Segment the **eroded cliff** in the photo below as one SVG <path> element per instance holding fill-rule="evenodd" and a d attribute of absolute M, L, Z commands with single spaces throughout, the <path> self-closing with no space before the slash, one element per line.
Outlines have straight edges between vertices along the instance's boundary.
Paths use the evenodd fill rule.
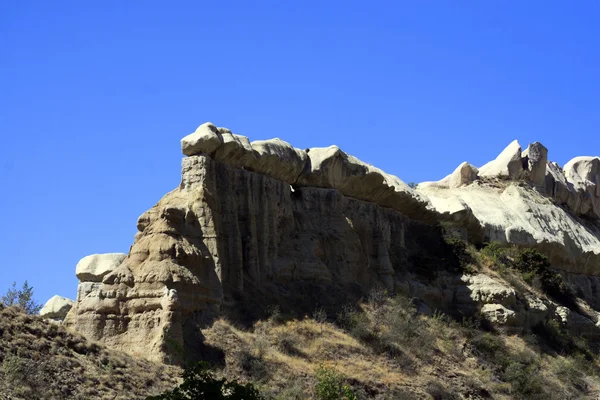
<path fill-rule="evenodd" d="M 101 340 L 114 347 L 155 360 L 174 361 L 184 352 L 201 351 L 200 328 L 225 307 L 237 305 L 246 295 L 259 298 L 265 302 L 301 302 L 305 297 L 319 299 L 322 303 L 346 301 L 375 285 L 417 296 L 428 309 L 448 307 L 487 308 L 490 314 L 518 312 L 510 323 L 527 326 L 557 313 L 555 304 L 537 304 L 535 299 L 519 298 L 503 289 L 496 295 L 498 284 L 488 282 L 489 277 L 468 277 L 446 272 L 452 261 L 440 233 L 438 222 L 453 223 L 471 242 L 498 241 L 539 248 L 552 257 L 553 266 L 564 270 L 570 280 L 582 286 L 589 303 L 597 307 L 594 290 L 600 282 L 600 188 L 599 184 L 600 158 L 577 158 L 562 169 L 547 161 L 547 149 L 536 143 L 523 153 L 515 141 L 495 160 L 478 169 L 464 162 L 455 172 L 439 182 L 420 185 L 417 192 L 400 180 L 341 151 L 337 146 L 299 150 L 279 139 L 254 142 L 207 122 L 182 140 L 182 183 L 139 218 L 137 234 L 128 256 L 110 255 L 109 260 L 78 266 L 79 287 L 76 303 L 64 322 L 94 339 Z"/>

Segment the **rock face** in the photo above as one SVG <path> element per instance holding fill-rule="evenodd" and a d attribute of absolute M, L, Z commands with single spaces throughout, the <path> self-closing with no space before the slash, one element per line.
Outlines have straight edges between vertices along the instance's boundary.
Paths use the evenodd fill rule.
<path fill-rule="evenodd" d="M 346 302 L 350 293 L 359 293 L 373 286 L 383 286 L 392 291 L 404 292 L 423 301 L 423 309 L 441 308 L 453 304 L 466 310 L 481 310 L 497 324 L 509 327 L 530 327 L 554 314 L 555 306 L 530 296 L 519 298 L 511 288 L 486 275 L 469 276 L 440 275 L 435 286 L 410 277 L 429 279 L 450 259 L 436 224 L 450 221 L 473 242 L 499 241 L 540 248 L 571 280 L 580 282 L 592 298 L 600 284 L 600 226 L 598 222 L 599 170 L 598 158 L 577 158 L 562 169 L 547 160 L 547 149 L 535 142 L 524 152 L 515 140 L 493 161 L 478 169 L 465 162 L 443 181 L 420 184 L 417 192 L 399 179 L 347 154 L 336 146 L 300 150 L 279 139 L 251 142 L 245 137 L 207 122 L 181 141 L 183 154 L 181 184 L 138 218 L 138 230 L 129 254 L 90 255 L 80 261 L 76 272 L 80 281 L 76 303 L 65 319 L 65 324 L 113 347 L 154 360 L 174 362 L 181 347 L 188 353 L 199 351 L 199 328 L 228 306 L 247 296 L 263 301 L 301 302 L 312 296 Z"/>
<path fill-rule="evenodd" d="M 40 316 L 49 319 L 60 322 L 62 322 L 68 313 L 74 305 L 74 301 L 70 299 L 56 295 L 47 301 L 40 311 Z"/>
<path fill-rule="evenodd" d="M 406 214 L 423 211 L 423 220 L 434 215 L 427 201 L 398 179 L 341 152 L 316 158 L 320 151 L 301 151 L 278 139 L 253 142 L 250 149 L 246 140 L 212 124 L 202 126 L 192 135 L 203 134 L 203 139 L 186 139 L 184 149 L 188 154 L 199 153 L 183 159 L 181 184 L 140 217 L 136 236 L 128 256 L 117 256 L 105 265 L 106 257 L 92 256 L 81 261 L 76 271 L 80 281 L 76 305 L 64 322 L 94 340 L 101 340 L 112 347 L 159 361 L 175 361 L 176 349 L 182 347 L 192 352 L 199 341 L 199 328 L 222 308 L 240 296 L 252 294 L 255 298 L 274 299 L 289 297 L 293 285 L 313 288 L 309 292 L 325 296 L 378 285 L 394 290 L 398 271 L 413 267 L 412 255 L 426 252 L 435 253 L 443 245 L 435 226 L 412 220 Z M 360 198 L 383 201 L 384 206 Z M 215 141 L 213 134 L 224 140 Z"/>

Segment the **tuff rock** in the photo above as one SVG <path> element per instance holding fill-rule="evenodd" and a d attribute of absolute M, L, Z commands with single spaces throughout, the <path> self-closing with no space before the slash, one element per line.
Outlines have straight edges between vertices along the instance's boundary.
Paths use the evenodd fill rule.
<path fill-rule="evenodd" d="M 177 349 L 184 348 L 187 354 L 202 352 L 200 330 L 215 316 L 249 298 L 264 304 L 340 304 L 361 296 L 375 285 L 419 299 L 421 310 L 452 309 L 462 312 L 482 312 L 492 323 L 525 331 L 550 318 L 562 320 L 592 337 L 598 333 L 596 313 L 566 315 L 557 304 L 534 293 L 518 294 L 498 277 L 482 274 L 475 275 L 451 273 L 443 266 L 453 260 L 440 234 L 439 224 L 451 225 L 457 234 L 476 244 L 495 241 L 536 248 L 549 256 L 553 266 L 570 282 L 581 287 L 581 293 L 591 307 L 600 308 L 595 295 L 600 286 L 599 158 L 595 157 L 575 158 L 563 168 L 547 160 L 549 151 L 540 143 L 533 143 L 524 152 L 515 140 L 497 158 L 478 169 L 465 162 L 443 180 L 419 184 L 416 191 L 399 179 L 346 153 L 336 146 L 300 150 L 279 139 L 250 142 L 248 138 L 207 122 L 181 141 L 183 155 L 181 184 L 139 217 L 133 244 L 128 255 L 96 255 L 84 258 L 76 268 L 80 282 L 76 303 L 65 319 L 65 324 L 113 347 L 157 361 L 177 362 Z"/>
<path fill-rule="evenodd" d="M 62 322 L 72 307 L 75 301 L 61 296 L 55 295 L 47 301 L 41 309 L 39 315 L 45 318 L 59 322 Z"/>

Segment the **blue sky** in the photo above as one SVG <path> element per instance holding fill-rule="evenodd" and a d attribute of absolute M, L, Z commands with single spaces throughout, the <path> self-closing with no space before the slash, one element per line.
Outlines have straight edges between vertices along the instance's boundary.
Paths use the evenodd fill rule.
<path fill-rule="evenodd" d="M 202 1 L 25 1 L 0 1 L 0 204 L 3 215 L 0 225 L 0 292 L 14 281 L 30 280 L 41 303 L 55 294 L 76 297 L 75 265 L 80 258 L 91 253 L 127 252 L 135 234 L 137 217 L 180 183 L 180 139 L 207 120 L 256 140 L 279 137 L 299 148 L 334 145 L 407 181 L 439 180 L 464 160 L 479 166 L 492 159 L 514 138 L 524 146 L 537 139 L 550 148 L 550 158 L 562 164 L 575 156 L 600 154 L 600 44 L 600 1 L 447 1 Z"/>

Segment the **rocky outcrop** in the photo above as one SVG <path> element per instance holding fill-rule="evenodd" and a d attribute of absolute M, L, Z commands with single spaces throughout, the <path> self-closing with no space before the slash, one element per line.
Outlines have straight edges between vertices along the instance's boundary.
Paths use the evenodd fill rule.
<path fill-rule="evenodd" d="M 522 155 L 527 162 L 527 169 L 529 172 L 529 180 L 536 188 L 544 188 L 546 172 L 548 149 L 539 142 L 534 143 L 529 145 Z"/>
<path fill-rule="evenodd" d="M 79 285 L 76 305 L 65 319 L 65 324 L 96 340 L 101 340 L 112 347 L 159 361 L 174 361 L 179 347 L 191 352 L 200 341 L 198 328 L 225 306 L 246 294 L 265 301 L 294 297 L 293 285 L 308 286 L 323 304 L 327 296 L 343 294 L 340 299 L 348 299 L 347 293 L 377 285 L 394 290 L 400 271 L 412 268 L 414 254 L 439 252 L 442 242 L 435 226 L 413 220 L 399 210 L 417 214 L 421 209 L 432 216 L 428 203 L 400 180 L 339 151 L 316 157 L 321 151 L 301 151 L 280 140 L 251 142 L 251 151 L 246 140 L 212 124 L 199 128 L 184 144 L 184 151 L 192 155 L 183 159 L 181 184 L 138 219 L 138 232 L 126 258 L 118 258 L 108 267 L 100 269 L 88 267 L 104 259 L 93 256 L 86 269 L 78 268 Z M 381 200 L 385 206 L 361 199 Z M 368 190 L 361 188 L 361 182 L 366 182 Z"/>
<path fill-rule="evenodd" d="M 58 322 L 62 322 L 68 313 L 71 309 L 75 301 L 61 296 L 55 295 L 44 304 L 39 313 L 39 315 L 45 318 Z"/>
<path fill-rule="evenodd" d="M 516 140 L 493 161 L 478 169 L 465 162 L 441 182 L 420 184 L 417 192 L 399 179 L 347 154 L 336 146 L 300 150 L 279 139 L 251 142 L 245 137 L 207 122 L 181 140 L 183 158 L 181 184 L 138 218 L 138 230 L 129 254 L 92 255 L 81 260 L 76 270 L 80 282 L 76 303 L 65 319 L 65 324 L 113 347 L 159 361 L 176 361 L 179 348 L 193 354 L 201 341 L 199 328 L 224 308 L 247 295 L 262 302 L 318 296 L 321 302 L 340 293 L 336 301 L 348 301 L 349 295 L 377 285 L 418 297 L 430 310 L 454 304 L 466 310 L 481 310 L 499 325 L 528 327 L 553 315 L 553 305 L 532 297 L 518 297 L 511 288 L 485 275 L 467 276 L 448 275 L 436 286 L 425 282 L 451 261 L 436 224 L 450 222 L 463 230 L 472 242 L 499 241 L 538 247 L 551 256 L 554 265 L 574 276 L 600 275 L 600 228 L 595 203 L 598 192 L 598 168 L 595 159 L 580 159 L 562 168 L 547 162 L 547 149 L 535 142 L 524 153 Z"/>
<path fill-rule="evenodd" d="M 83 282 L 102 282 L 102 278 L 119 266 L 127 256 L 127 254 L 121 253 L 107 253 L 105 254 L 96 254 L 87 256 L 80 260 L 76 267 L 76 275 L 79 280 Z"/>
<path fill-rule="evenodd" d="M 564 171 L 556 163 L 548 162 L 548 150 L 538 142 L 531 144 L 523 153 L 517 141 L 513 141 L 496 159 L 481 167 L 477 178 L 467 185 L 449 185 L 449 176 L 438 182 L 421 183 L 417 190 L 429 199 L 433 207 L 442 215 L 454 216 L 453 222 L 470 228 L 470 240 L 476 243 L 496 241 L 530 247 L 536 247 L 550 256 L 553 266 L 571 273 L 590 275 L 600 275 L 600 221 L 598 187 L 595 183 L 598 179 L 600 159 L 596 157 L 579 157 L 566 164 Z M 473 225 L 481 226 L 481 232 L 477 232 Z"/>
<path fill-rule="evenodd" d="M 521 175 L 523 171 L 522 150 L 520 145 L 516 139 L 508 145 L 498 156 L 495 160 L 489 162 L 479 169 L 479 176 L 486 177 L 505 177 L 509 179 L 518 179 Z"/>

